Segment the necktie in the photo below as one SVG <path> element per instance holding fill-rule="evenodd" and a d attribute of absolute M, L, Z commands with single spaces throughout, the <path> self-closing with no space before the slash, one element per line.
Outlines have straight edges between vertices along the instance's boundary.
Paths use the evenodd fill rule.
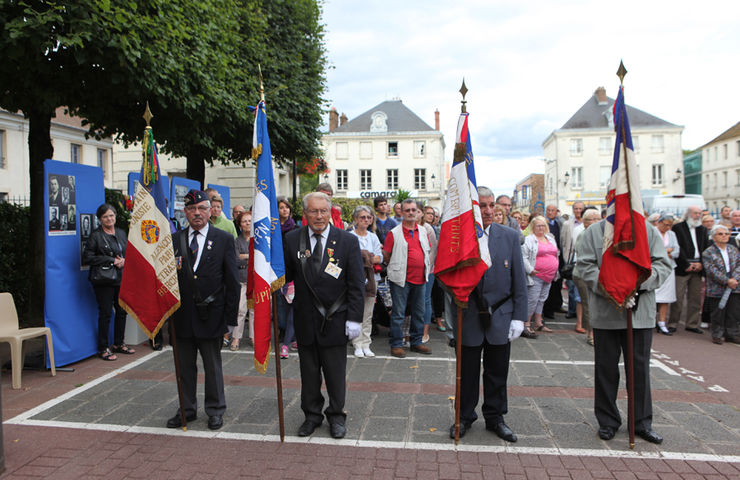
<path fill-rule="evenodd" d="M 190 250 L 193 263 L 195 263 L 197 256 L 198 250 L 199 248 L 197 238 L 199 234 L 198 230 L 194 230 L 191 242 L 190 243 Z"/>
<path fill-rule="evenodd" d="M 311 256 L 312 264 L 314 272 L 318 274 L 320 269 L 322 253 L 322 245 L 321 238 L 322 240 L 321 234 L 315 233 L 313 237 L 317 240 Z"/>

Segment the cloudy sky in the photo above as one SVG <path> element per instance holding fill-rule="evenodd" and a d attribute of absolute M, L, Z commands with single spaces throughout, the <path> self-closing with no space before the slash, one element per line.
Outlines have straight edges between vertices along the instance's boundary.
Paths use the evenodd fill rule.
<path fill-rule="evenodd" d="M 458 92 L 463 76 L 469 90 L 467 100 L 478 178 L 496 178 L 488 184 L 498 193 L 511 193 L 516 182 L 532 172 L 544 173 L 541 144 L 552 131 L 563 125 L 589 98 L 598 86 L 605 86 L 610 97 L 616 97 L 619 81 L 615 73 L 622 58 L 629 72 L 625 80 L 626 103 L 683 127 L 683 149 L 694 149 L 707 142 L 740 120 L 740 2 L 705 0 L 701 2 L 652 0 L 611 2 L 532 0 L 443 1 L 431 0 L 325 0 L 323 17 L 326 28 L 326 43 L 331 69 L 327 72 L 329 104 L 352 119 L 384 100 L 397 98 L 433 127 L 435 109 L 439 109 L 447 147 L 446 157 L 451 160 L 460 96 Z"/>

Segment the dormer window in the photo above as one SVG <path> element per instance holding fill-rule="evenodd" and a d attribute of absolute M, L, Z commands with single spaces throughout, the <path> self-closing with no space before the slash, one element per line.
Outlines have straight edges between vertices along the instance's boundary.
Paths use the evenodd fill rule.
<path fill-rule="evenodd" d="M 371 121 L 370 132 L 373 133 L 383 133 L 388 131 L 387 122 L 387 116 L 383 111 L 378 111 L 371 114 L 372 123 Z"/>

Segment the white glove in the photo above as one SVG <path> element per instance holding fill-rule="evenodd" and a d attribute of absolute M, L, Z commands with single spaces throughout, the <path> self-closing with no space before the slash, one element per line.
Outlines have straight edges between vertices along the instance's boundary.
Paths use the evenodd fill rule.
<path fill-rule="evenodd" d="M 524 322 L 519 320 L 511 320 L 510 325 L 510 330 L 508 336 L 508 340 L 511 341 L 519 337 L 523 331 L 524 327 Z"/>
<path fill-rule="evenodd" d="M 630 309 L 634 307 L 636 303 L 636 299 L 637 293 L 635 293 L 635 294 L 627 298 L 624 303 L 624 308 L 626 309 Z"/>
<path fill-rule="evenodd" d="M 346 321 L 345 332 L 350 341 L 360 336 L 361 331 L 361 323 L 352 321 Z"/>

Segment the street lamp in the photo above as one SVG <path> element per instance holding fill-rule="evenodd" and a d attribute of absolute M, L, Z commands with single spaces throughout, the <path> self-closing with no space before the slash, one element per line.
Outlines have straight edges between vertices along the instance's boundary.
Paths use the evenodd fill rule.
<path fill-rule="evenodd" d="M 562 182 L 565 187 L 568 183 L 570 176 L 569 172 L 566 171 L 564 175 L 564 179 Z"/>

